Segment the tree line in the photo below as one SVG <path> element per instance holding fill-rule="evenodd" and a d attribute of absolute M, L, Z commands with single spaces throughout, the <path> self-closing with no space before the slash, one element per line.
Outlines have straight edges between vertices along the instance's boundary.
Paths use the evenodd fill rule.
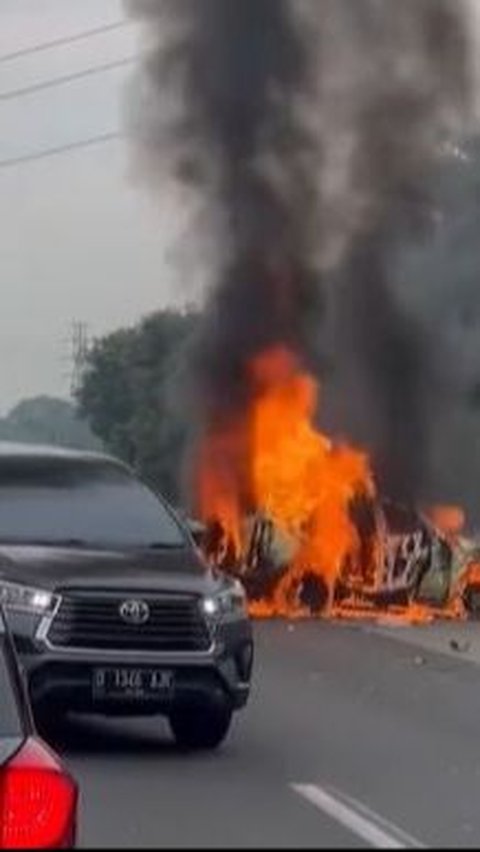
<path fill-rule="evenodd" d="M 154 313 L 133 327 L 116 331 L 97 340 L 87 354 L 77 396 L 77 402 L 80 416 L 87 421 L 94 434 L 102 441 L 106 449 L 132 466 L 144 479 L 160 490 L 171 501 L 179 503 L 182 491 L 182 466 L 191 423 L 187 413 L 186 394 L 188 350 L 193 341 L 198 322 L 198 315 L 193 311 L 182 312 L 167 310 Z"/>

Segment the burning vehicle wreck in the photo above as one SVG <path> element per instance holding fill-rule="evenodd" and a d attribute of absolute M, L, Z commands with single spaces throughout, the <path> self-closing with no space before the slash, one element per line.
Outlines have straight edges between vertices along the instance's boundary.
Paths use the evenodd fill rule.
<path fill-rule="evenodd" d="M 252 381 L 248 417 L 212 428 L 199 447 L 197 466 L 198 515 L 204 526 L 195 532 L 207 559 L 218 567 L 241 578 L 249 596 L 252 615 L 300 617 L 318 615 L 337 617 L 373 616 L 385 613 L 416 621 L 427 621 L 438 615 L 461 617 L 476 611 L 480 571 L 476 571 L 477 550 L 462 534 L 465 522 L 462 511 L 453 506 L 423 510 L 385 499 L 379 495 L 368 457 L 350 445 L 334 443 L 315 427 L 319 385 L 288 350 L 278 346 L 255 359 L 251 367 Z"/>
<path fill-rule="evenodd" d="M 477 617 L 480 613 L 480 548 L 466 539 L 448 535 L 420 513 L 397 504 L 366 502 L 352 506 L 362 543 L 363 552 L 358 565 L 346 560 L 330 594 L 326 581 L 314 568 L 306 565 L 303 573 L 290 577 L 291 566 L 297 547 L 266 517 L 257 515 L 245 520 L 245 548 L 237 559 L 232 543 L 228 541 L 218 521 L 195 526 L 196 538 L 207 558 L 222 570 L 241 579 L 249 597 L 252 614 L 260 617 L 277 615 L 318 616 L 327 615 L 338 618 L 397 614 L 411 621 L 427 622 L 435 617 Z M 285 607 L 276 606 L 277 590 L 283 583 L 286 588 Z"/>

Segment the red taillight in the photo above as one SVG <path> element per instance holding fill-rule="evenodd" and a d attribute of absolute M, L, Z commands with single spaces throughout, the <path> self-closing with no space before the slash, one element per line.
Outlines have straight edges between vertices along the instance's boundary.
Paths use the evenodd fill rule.
<path fill-rule="evenodd" d="M 44 745 L 33 739 L 29 739 L 25 745 L 9 763 L 0 769 L 0 848 L 14 849 L 18 848 L 31 849 L 67 848 L 73 845 L 75 838 L 77 791 L 75 784 L 50 752 Z"/>

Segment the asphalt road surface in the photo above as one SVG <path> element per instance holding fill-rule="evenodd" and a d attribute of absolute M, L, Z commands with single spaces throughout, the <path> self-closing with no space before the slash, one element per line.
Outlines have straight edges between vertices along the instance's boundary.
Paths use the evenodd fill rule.
<path fill-rule="evenodd" d="M 231 736 L 223 748 L 215 754 L 189 756 L 177 753 L 161 720 L 82 720 L 71 724 L 65 755 L 81 786 L 82 796 L 80 844 L 85 847 L 293 847 L 476 847 L 480 838 L 480 655 L 468 657 L 465 637 L 452 647 L 447 639 L 454 629 L 446 624 L 437 629 L 388 633 L 359 626 L 310 623 L 295 624 L 267 623 L 257 625 L 257 661 L 254 694 L 250 706 L 238 718 Z M 480 626 L 470 625 L 478 637 Z"/>

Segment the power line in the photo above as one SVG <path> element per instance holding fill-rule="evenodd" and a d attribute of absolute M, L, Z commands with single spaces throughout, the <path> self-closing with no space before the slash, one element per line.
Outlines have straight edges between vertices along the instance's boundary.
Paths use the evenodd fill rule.
<path fill-rule="evenodd" d="M 90 38 L 103 33 L 111 32 L 129 25 L 131 22 L 125 18 L 121 20 L 116 21 L 83 31 L 69 36 L 59 37 L 55 39 L 28 47 L 19 49 L 6 54 L 0 55 L 0 63 L 12 61 L 24 56 L 40 52 Z"/>
<path fill-rule="evenodd" d="M 125 138 L 125 134 L 120 131 L 111 131 L 103 134 L 99 134 L 85 139 L 76 141 L 58 146 L 23 155 L 20 155 L 0 160 L 0 169 L 5 169 L 29 162 L 48 158 L 75 150 L 94 146 Z"/>
<path fill-rule="evenodd" d="M 138 54 L 133 56 L 123 58 L 99 65 L 89 67 L 80 71 L 49 79 L 23 87 L 10 90 L 6 92 L 0 92 L 0 102 L 18 98 L 27 95 L 43 90 L 70 83 L 86 77 L 107 72 L 133 63 L 138 60 Z"/>

